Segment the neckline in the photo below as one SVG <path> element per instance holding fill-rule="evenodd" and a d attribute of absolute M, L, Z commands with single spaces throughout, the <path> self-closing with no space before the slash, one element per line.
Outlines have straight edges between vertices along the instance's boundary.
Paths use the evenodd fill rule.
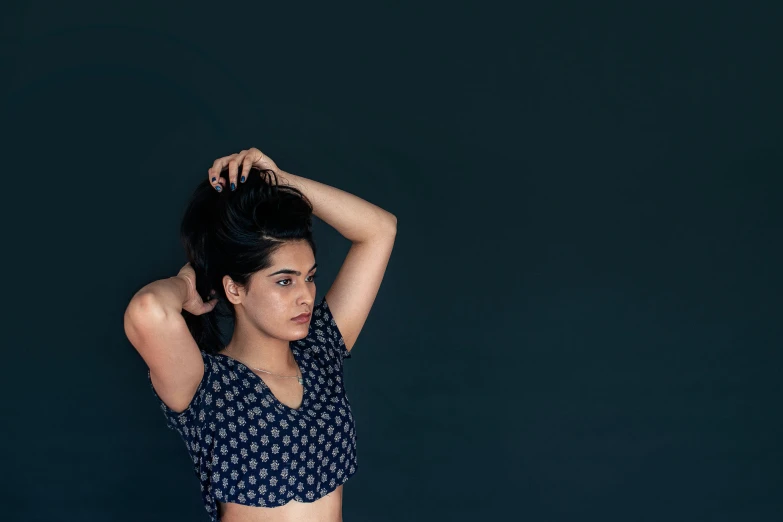
<path fill-rule="evenodd" d="M 240 366 L 260 382 L 268 392 L 275 402 L 285 409 L 289 410 L 296 413 L 303 413 L 308 400 L 308 391 L 307 384 L 308 380 L 304 372 L 302 363 L 297 355 L 298 349 L 292 346 L 291 350 L 302 375 L 303 383 L 303 397 L 299 409 L 294 408 L 282 403 L 274 394 L 267 384 L 254 372 L 246 365 L 240 361 L 228 355 L 221 353 L 216 354 L 232 361 L 238 366 Z"/>

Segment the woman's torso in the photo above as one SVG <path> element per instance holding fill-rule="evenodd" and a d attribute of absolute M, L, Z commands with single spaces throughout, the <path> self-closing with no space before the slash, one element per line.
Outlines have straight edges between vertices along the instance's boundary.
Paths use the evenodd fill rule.
<path fill-rule="evenodd" d="M 171 430 L 177 431 L 185 445 L 200 483 L 202 500 L 207 511 L 215 521 L 220 513 L 229 522 L 288 521 L 301 519 L 337 522 L 341 517 L 343 484 L 357 471 L 355 422 L 343 384 L 343 361 L 350 356 L 328 311 L 327 302 L 323 299 L 313 311 L 313 322 L 308 336 L 290 345 L 303 377 L 303 384 L 294 379 L 279 379 L 258 373 L 224 353 L 211 354 L 201 351 L 204 362 L 205 374 L 190 404 L 184 411 L 174 411 L 157 395 L 148 370 L 146 377 Z"/>
<path fill-rule="evenodd" d="M 245 506 L 241 504 L 217 502 L 219 522 L 342 522 L 342 501 L 343 485 L 341 485 L 325 496 L 314 502 L 304 503 L 292 499 L 285 505 L 272 508 L 266 507 Z M 301 406 L 304 396 L 303 387 L 296 380 L 272 377 L 253 371 L 266 384 L 270 391 L 280 403 L 291 408 L 297 409 Z"/>

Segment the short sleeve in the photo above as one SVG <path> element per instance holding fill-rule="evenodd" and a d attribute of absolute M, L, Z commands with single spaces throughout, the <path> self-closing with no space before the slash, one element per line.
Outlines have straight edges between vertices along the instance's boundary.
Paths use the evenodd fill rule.
<path fill-rule="evenodd" d="M 164 403 L 154 388 L 151 379 L 151 372 L 148 368 L 147 375 L 147 380 L 159 407 L 165 416 L 167 427 L 173 430 L 180 431 L 198 421 L 203 421 L 205 415 L 205 411 L 207 390 L 207 384 L 210 380 L 212 372 L 212 367 L 210 356 L 204 352 L 200 351 L 204 365 L 204 374 L 200 383 L 188 407 L 183 412 L 176 412 Z"/>
<path fill-rule="evenodd" d="M 345 346 L 343 337 L 332 315 L 324 295 L 313 310 L 314 324 L 318 330 L 323 332 L 323 336 L 327 342 L 327 349 L 331 349 L 335 355 L 339 356 L 341 360 L 346 359 L 351 357 L 351 352 Z"/>

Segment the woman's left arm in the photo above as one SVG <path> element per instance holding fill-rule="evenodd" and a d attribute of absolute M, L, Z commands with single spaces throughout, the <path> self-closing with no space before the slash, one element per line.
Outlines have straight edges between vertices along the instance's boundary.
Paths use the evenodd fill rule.
<path fill-rule="evenodd" d="M 294 175 L 280 170 L 282 182 L 299 188 L 312 202 L 315 214 L 337 230 L 353 243 L 331 287 L 325 296 L 329 308 L 343 338 L 346 350 L 351 351 L 368 317 L 377 295 L 389 261 L 396 237 L 397 220 L 394 215 L 352 194 L 319 182 Z"/>

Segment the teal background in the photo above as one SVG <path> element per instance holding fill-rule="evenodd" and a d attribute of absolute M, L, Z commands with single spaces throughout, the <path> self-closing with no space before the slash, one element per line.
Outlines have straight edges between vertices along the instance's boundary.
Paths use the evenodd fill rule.
<path fill-rule="evenodd" d="M 781 264 L 781 164 L 781 3 L 623 2 L 494 3 L 212 4 L 18 2 L 5 7 L 1 30 L 2 90 L 6 302 L 2 418 L 4 518 L 17 521 L 207 521 L 184 445 L 166 426 L 145 379 L 146 366 L 123 334 L 122 313 L 134 292 L 151 281 L 174 275 L 185 261 L 177 236 L 185 200 L 215 158 L 255 146 L 271 156 L 282 169 L 349 191 L 397 215 L 397 241 L 378 297 L 346 368 L 346 387 L 357 419 L 359 472 L 344 486 L 344 521 L 448 520 L 611 521 L 772 521 L 783 511 Z M 321 296 L 327 291 L 351 243 L 317 220 Z"/>

